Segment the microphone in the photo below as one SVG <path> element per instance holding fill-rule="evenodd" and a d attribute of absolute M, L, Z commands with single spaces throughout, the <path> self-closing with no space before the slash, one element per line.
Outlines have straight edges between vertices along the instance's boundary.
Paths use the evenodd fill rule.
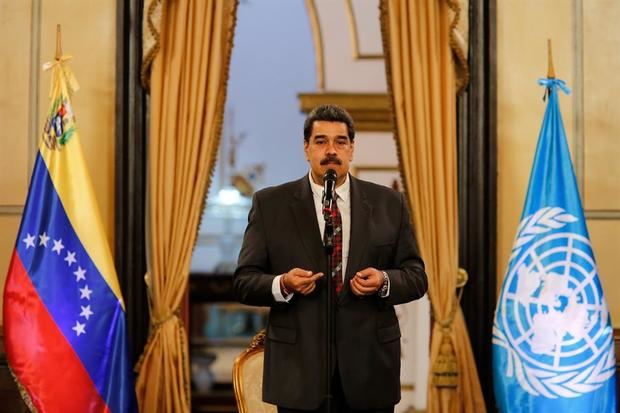
<path fill-rule="evenodd" d="M 337 176 L 336 172 L 332 169 L 328 169 L 325 173 L 323 178 L 324 182 L 323 205 L 323 210 L 324 214 L 331 212 L 332 204 L 333 198 L 334 200 L 335 187 Z"/>

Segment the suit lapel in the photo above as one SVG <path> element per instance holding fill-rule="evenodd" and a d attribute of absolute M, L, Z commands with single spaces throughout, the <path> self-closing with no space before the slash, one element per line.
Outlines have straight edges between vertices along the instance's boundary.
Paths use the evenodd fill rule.
<path fill-rule="evenodd" d="M 315 271 L 325 271 L 326 261 L 324 254 L 323 244 L 321 239 L 314 202 L 313 195 L 311 190 L 308 176 L 299 180 L 299 184 L 293 200 L 290 205 L 297 225 L 299 237 L 300 237 L 311 262 L 316 266 Z"/>
<path fill-rule="evenodd" d="M 346 275 L 344 281 L 343 290 L 339 297 L 340 300 L 347 295 L 346 293 L 350 287 L 349 282 L 352 277 L 359 269 L 368 247 L 368 227 L 372 213 L 372 207 L 365 197 L 367 196 L 363 192 L 357 179 L 350 176 L 351 182 L 350 190 L 351 204 L 351 212 L 349 257 L 347 263 Z"/>

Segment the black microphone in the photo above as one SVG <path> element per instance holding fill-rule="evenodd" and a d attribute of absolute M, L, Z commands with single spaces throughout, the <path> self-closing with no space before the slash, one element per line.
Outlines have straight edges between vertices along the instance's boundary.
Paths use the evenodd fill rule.
<path fill-rule="evenodd" d="M 323 178 L 324 182 L 323 205 L 323 209 L 324 213 L 331 213 L 332 202 L 334 198 L 335 191 L 335 187 L 337 176 L 336 172 L 332 169 L 328 169 L 325 173 Z"/>

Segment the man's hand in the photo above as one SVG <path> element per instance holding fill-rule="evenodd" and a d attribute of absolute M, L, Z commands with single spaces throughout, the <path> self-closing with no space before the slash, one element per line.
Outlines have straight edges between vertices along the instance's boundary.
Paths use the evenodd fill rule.
<path fill-rule="evenodd" d="M 356 273 L 354 277 L 351 279 L 350 284 L 351 289 L 356 296 L 367 296 L 376 293 L 382 286 L 384 278 L 382 272 L 374 268 L 368 267 Z"/>
<path fill-rule="evenodd" d="M 298 293 L 304 295 L 310 294 L 316 287 L 316 281 L 323 276 L 322 272 L 313 274 L 311 271 L 305 270 L 299 268 L 295 268 L 282 275 L 280 280 L 285 289 L 289 292 L 294 293 Z"/>

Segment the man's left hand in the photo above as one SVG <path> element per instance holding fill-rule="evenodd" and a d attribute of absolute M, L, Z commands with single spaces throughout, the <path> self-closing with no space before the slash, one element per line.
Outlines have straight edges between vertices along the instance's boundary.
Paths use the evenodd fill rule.
<path fill-rule="evenodd" d="M 382 272 L 372 267 L 368 267 L 356 273 L 354 277 L 351 279 L 350 284 L 351 289 L 356 296 L 367 296 L 376 293 L 382 286 L 384 279 Z"/>

